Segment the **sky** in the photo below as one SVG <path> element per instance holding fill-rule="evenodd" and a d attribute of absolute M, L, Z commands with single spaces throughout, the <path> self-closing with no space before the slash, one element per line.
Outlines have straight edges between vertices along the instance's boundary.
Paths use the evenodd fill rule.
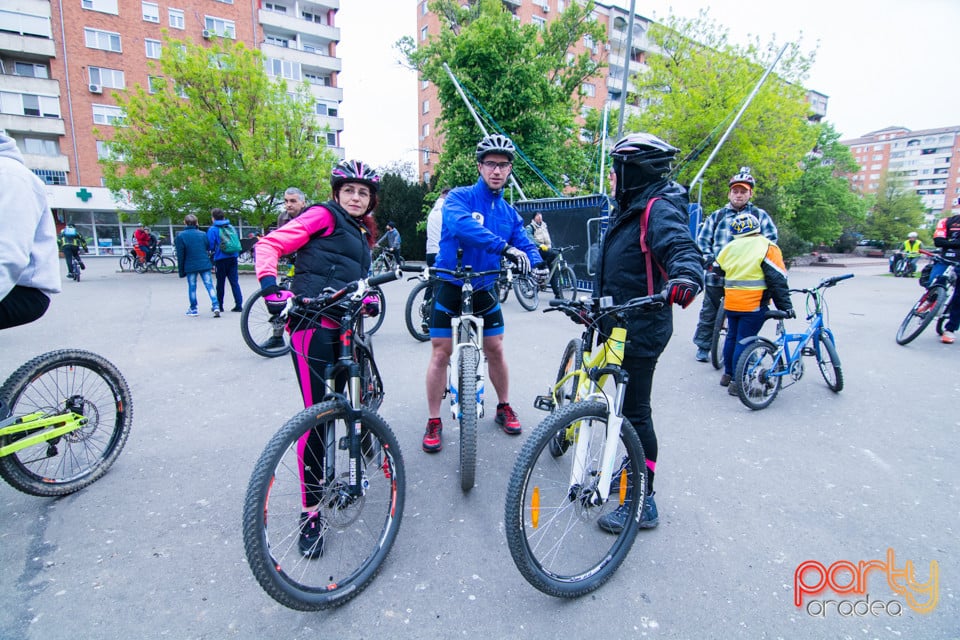
<path fill-rule="evenodd" d="M 846 140 L 893 125 L 918 130 L 960 125 L 960 82 L 957 78 L 960 0 L 672 0 L 636 0 L 636 13 L 655 20 L 674 14 L 694 18 L 702 8 L 709 7 L 709 17 L 729 30 L 733 42 L 745 42 L 750 35 L 758 35 L 763 44 L 775 35 L 778 43 L 799 41 L 805 54 L 820 45 L 806 86 L 829 96 L 826 117 Z M 345 94 L 340 112 L 346 123 L 341 139 L 348 158 L 358 158 L 380 168 L 396 162 L 417 162 L 418 128 L 417 124 L 418 90 L 416 75 L 401 65 L 394 43 L 404 35 L 415 37 L 418 0 L 343 0 L 336 19 L 342 35 L 338 50 L 344 66 L 338 82 Z M 609 0 L 603 3 L 629 8 L 631 0 Z"/>

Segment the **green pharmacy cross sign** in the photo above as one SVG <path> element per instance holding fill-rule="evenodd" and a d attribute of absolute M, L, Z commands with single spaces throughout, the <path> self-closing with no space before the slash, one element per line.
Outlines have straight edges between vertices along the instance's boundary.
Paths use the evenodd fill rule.
<path fill-rule="evenodd" d="M 81 187 L 81 188 L 75 195 L 83 201 L 84 203 L 88 201 L 94 195 L 85 188 L 86 187 Z"/>

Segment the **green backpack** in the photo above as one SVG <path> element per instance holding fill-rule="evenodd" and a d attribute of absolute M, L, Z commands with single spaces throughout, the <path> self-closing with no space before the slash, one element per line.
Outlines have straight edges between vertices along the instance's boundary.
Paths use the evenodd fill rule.
<path fill-rule="evenodd" d="M 220 248 L 220 252 L 224 254 L 231 254 L 240 253 L 242 249 L 238 235 L 235 229 L 230 224 L 219 226 Z"/>

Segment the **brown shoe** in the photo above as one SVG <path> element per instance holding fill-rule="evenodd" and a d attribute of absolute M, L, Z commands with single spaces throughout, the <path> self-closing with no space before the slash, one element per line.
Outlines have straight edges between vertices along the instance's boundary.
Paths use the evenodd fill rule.
<path fill-rule="evenodd" d="M 724 373 L 721 377 L 720 382 L 720 386 L 726 387 L 730 384 L 732 377 L 730 374 Z"/>

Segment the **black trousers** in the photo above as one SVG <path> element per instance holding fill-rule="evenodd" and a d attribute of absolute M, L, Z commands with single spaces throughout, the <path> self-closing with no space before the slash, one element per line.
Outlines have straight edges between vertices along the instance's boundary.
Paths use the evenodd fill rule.
<path fill-rule="evenodd" d="M 41 317 L 49 307 L 50 299 L 47 295 L 38 289 L 29 287 L 25 287 L 17 285 L 10 292 L 0 303 L 0 330 L 29 323 Z"/>

